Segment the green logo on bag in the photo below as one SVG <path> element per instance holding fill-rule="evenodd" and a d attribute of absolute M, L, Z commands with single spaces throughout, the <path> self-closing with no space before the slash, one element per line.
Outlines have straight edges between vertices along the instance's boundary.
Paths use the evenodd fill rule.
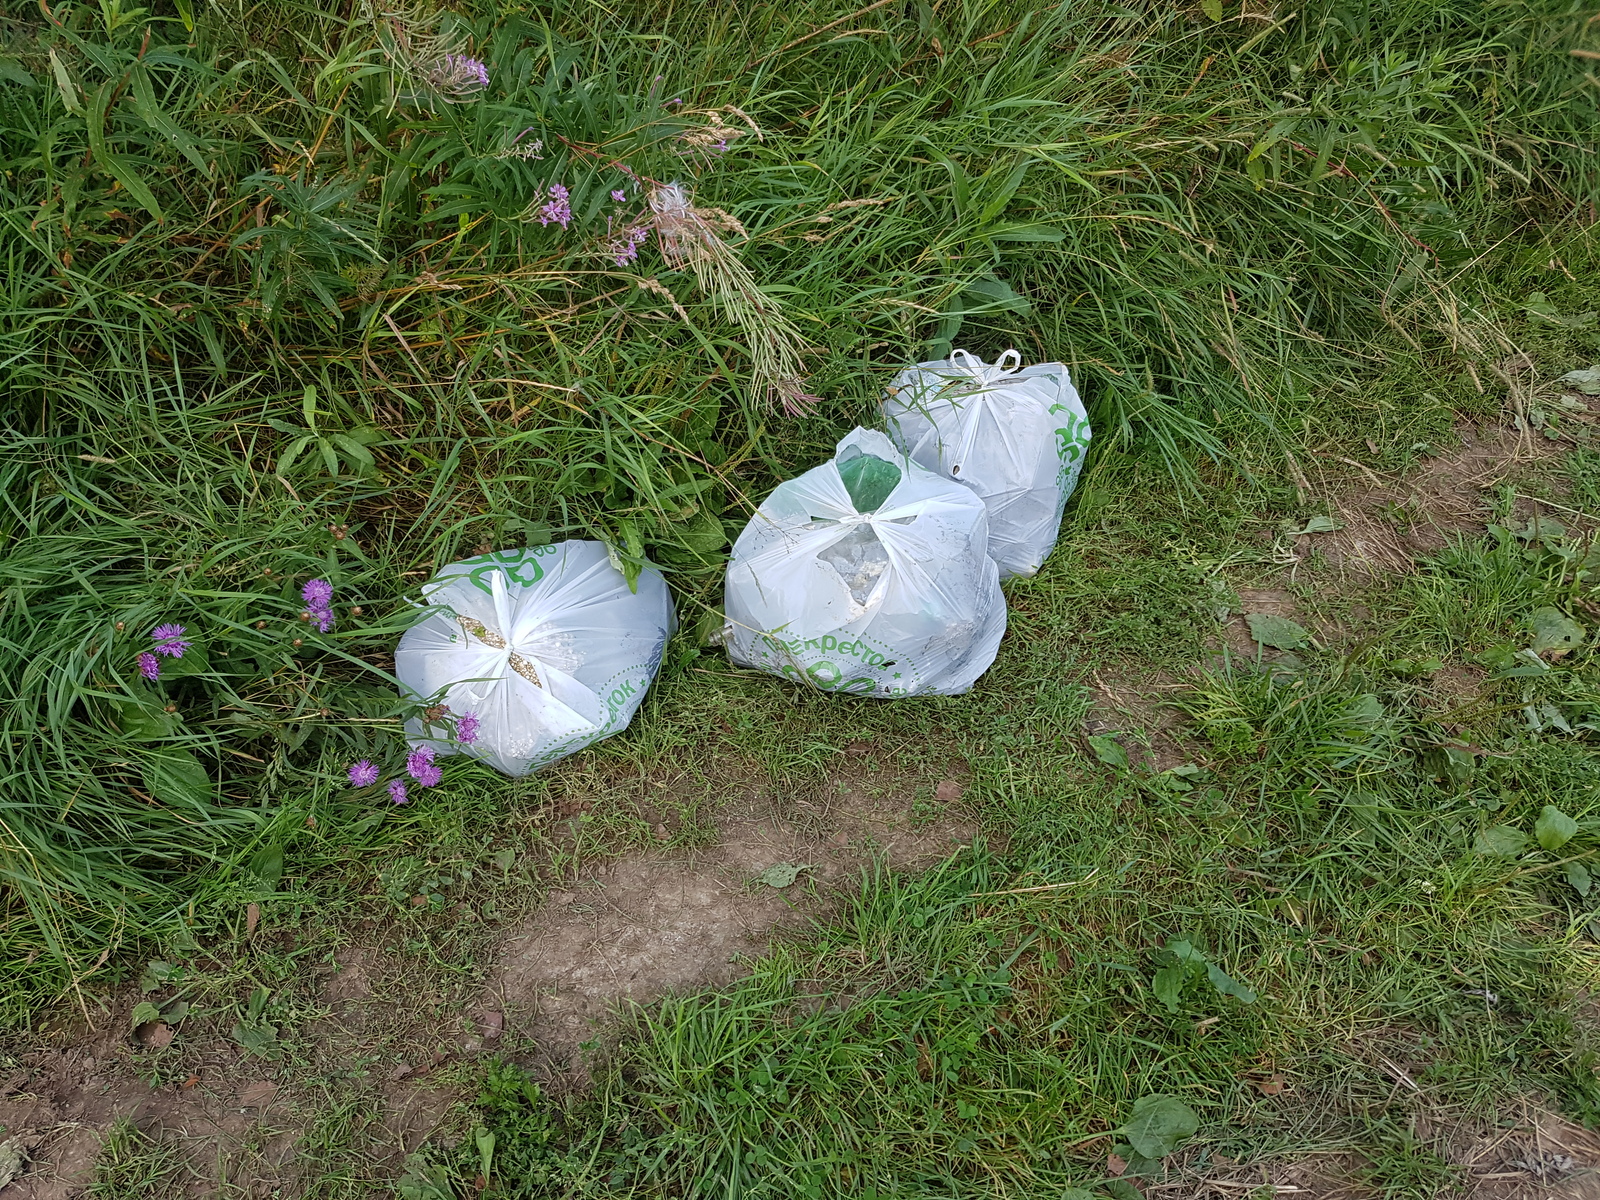
<path fill-rule="evenodd" d="M 1064 412 L 1069 413 L 1067 426 L 1055 429 L 1058 446 L 1058 453 L 1064 465 L 1076 465 L 1080 463 L 1089 442 L 1089 426 L 1087 418 L 1072 411 L 1068 406 L 1057 404 L 1050 407 L 1050 413 Z"/>
<path fill-rule="evenodd" d="M 876 649 L 863 638 L 841 637 L 831 634 L 813 638 L 784 639 L 770 633 L 763 638 L 774 658 L 781 661 L 778 673 L 790 679 L 824 691 L 848 694 L 872 694 L 888 683 L 887 695 L 904 694 L 901 671 L 892 672 L 892 680 L 882 679 L 882 674 L 899 665 L 884 651 Z M 863 669 L 877 671 L 877 675 L 859 674 Z"/>
<path fill-rule="evenodd" d="M 544 570 L 533 558 L 559 550 L 554 545 L 529 551 L 521 550 L 496 552 L 466 561 L 470 563 L 483 563 L 467 573 L 472 584 L 487 594 L 493 594 L 489 576 L 500 571 L 510 580 L 523 586 L 531 586 L 538 583 L 544 576 Z"/>

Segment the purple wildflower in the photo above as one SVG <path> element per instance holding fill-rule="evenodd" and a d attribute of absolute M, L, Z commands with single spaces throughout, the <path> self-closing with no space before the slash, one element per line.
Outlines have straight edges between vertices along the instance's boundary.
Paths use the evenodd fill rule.
<path fill-rule="evenodd" d="M 160 678 L 160 664 L 155 654 L 148 652 L 141 652 L 137 657 L 137 663 L 139 671 L 145 679 L 153 682 Z"/>
<path fill-rule="evenodd" d="M 434 762 L 435 752 L 432 747 L 418 746 L 411 751 L 407 759 L 407 771 L 422 787 L 435 787 L 442 779 L 442 771 Z"/>
<path fill-rule="evenodd" d="M 479 735 L 480 719 L 475 713 L 465 711 L 456 721 L 456 733 L 458 741 L 463 744 L 470 744 L 476 741 Z"/>
<path fill-rule="evenodd" d="M 569 202 L 569 191 L 562 185 L 558 183 L 549 187 L 549 195 L 553 198 L 541 208 L 539 218 L 541 226 L 546 226 L 552 222 L 560 224 L 565 230 L 572 219 L 572 213 Z"/>
<path fill-rule="evenodd" d="M 421 746 L 412 750 L 407 759 L 407 771 L 422 787 L 435 787 L 442 780 L 442 771 L 434 762 L 435 752 L 431 747 Z"/>
<path fill-rule="evenodd" d="M 611 198 L 618 203 L 622 203 L 626 201 L 626 195 L 624 190 L 617 189 L 610 192 Z"/>
<path fill-rule="evenodd" d="M 485 64 L 481 61 L 466 55 L 446 55 L 428 71 L 428 82 L 438 91 L 455 100 L 470 100 L 489 86 L 490 78 Z"/>
<path fill-rule="evenodd" d="M 620 237 L 612 240 L 607 246 L 617 267 L 622 267 L 637 259 L 639 246 L 648 240 L 652 229 L 647 225 L 640 225 L 625 231 L 626 239 Z"/>
<path fill-rule="evenodd" d="M 334 588 L 329 581 L 318 579 L 311 579 L 302 587 L 302 597 L 308 607 L 307 618 L 315 624 L 320 632 L 325 633 L 329 632 L 335 623 L 331 606 Z"/>
<path fill-rule="evenodd" d="M 367 787 L 378 781 L 379 773 L 378 768 L 368 760 L 364 759 L 352 765 L 348 770 L 348 775 L 351 785 L 355 787 Z"/>
<path fill-rule="evenodd" d="M 394 779 L 388 786 L 388 792 L 394 804 L 400 805 L 407 803 L 407 789 L 405 783 L 399 779 Z"/>
<path fill-rule="evenodd" d="M 192 646 L 192 642 L 183 640 L 185 629 L 182 625 L 171 623 L 157 626 L 150 635 L 156 643 L 155 654 L 181 658 L 186 650 Z"/>

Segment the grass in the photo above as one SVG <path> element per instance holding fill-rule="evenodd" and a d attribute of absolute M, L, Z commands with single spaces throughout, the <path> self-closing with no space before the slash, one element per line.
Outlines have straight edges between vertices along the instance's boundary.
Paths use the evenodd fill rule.
<path fill-rule="evenodd" d="M 294 981 L 351 924 L 381 913 L 434 980 L 471 978 L 494 931 L 452 914 L 468 898 L 508 921 L 584 856 L 654 845 L 655 833 L 615 781 L 655 761 L 683 768 L 672 838 L 710 841 L 730 773 L 789 789 L 825 782 L 842 747 L 864 737 L 894 746 L 908 774 L 963 763 L 980 842 L 927 875 L 873 874 L 837 923 L 775 948 L 741 985 L 639 1013 L 591 1107 L 560 1114 L 508 1069 L 489 1075 L 477 1120 L 505 1125 L 498 1173 L 475 1141 L 418 1166 L 418 1195 L 495 1177 L 507 1194 L 1036 1195 L 1101 1184 L 1112 1134 L 1141 1095 L 1179 1095 L 1205 1122 L 1185 1161 L 1340 1143 L 1370 1150 L 1370 1186 L 1399 1196 L 1446 1185 L 1366 1046 L 1373 1037 L 1415 1047 L 1431 1095 L 1464 1114 L 1537 1086 L 1587 1120 L 1596 1104 L 1586 1040 L 1565 1024 L 1566 996 L 1587 982 L 1588 894 L 1564 860 L 1592 852 L 1597 691 L 1589 643 L 1556 660 L 1528 657 L 1545 610 L 1591 622 L 1588 518 L 1600 503 L 1596 452 L 1580 445 L 1540 487 L 1571 529 L 1532 528 L 1504 495 L 1491 533 L 1439 551 L 1416 576 L 1354 594 L 1313 571 L 1300 599 L 1361 627 L 1276 667 L 1212 660 L 1217 615 L 1277 574 L 1277 531 L 1308 516 L 1306 476 L 1338 460 L 1399 473 L 1449 442 L 1455 419 L 1513 412 L 1563 438 L 1584 426 L 1531 408 L 1505 358 L 1520 349 L 1545 376 L 1600 360 L 1592 314 L 1596 36 L 1583 6 L 1562 1 L 1316 4 L 1291 12 L 1230 4 L 817 3 L 749 9 L 321 8 L 305 2 L 0 6 L 0 536 L 0 964 L 4 1020 L 25 1029 L 65 992 L 86 1010 L 154 950 L 177 960 L 242 937 L 250 906 L 330 923 L 280 959 L 261 951 L 195 985 L 220 1010 L 266 988 L 262 1019 L 284 1034 L 317 1018 Z M 996 670 L 971 696 L 904 706 L 842 705 L 735 673 L 695 635 L 714 625 L 726 546 L 770 486 L 821 459 L 898 364 L 957 346 L 1067 360 L 1090 407 L 1096 450 L 1048 571 L 1010 588 L 1012 631 Z M 349 760 L 401 753 L 388 656 L 429 569 L 479 549 L 590 536 L 668 569 L 686 629 L 633 729 L 543 777 L 513 783 L 457 762 L 425 804 L 389 812 L 343 785 Z M 733 250 L 720 271 L 666 262 L 654 239 L 621 265 L 608 243 L 643 212 L 647 181 L 682 180 Z M 373 1187 L 346 1092 L 313 1138 L 327 1196 Z M 1160 696 L 1111 728 L 1133 765 L 1089 757 L 1079 734 L 1106 680 Z M 1280 1071 L 1353 1082 L 1300 1123 L 1254 1084 Z M 1174 1012 L 1152 985 L 1182 939 L 1259 997 L 1248 1005 L 1185 967 Z M 797 346 L 821 404 L 797 420 L 774 408 L 763 373 Z M 483 59 L 491 85 L 447 101 L 421 81 L 447 49 Z M 199 647 L 147 684 L 133 661 L 161 622 L 185 623 Z M 324 636 L 298 619 L 307 578 L 334 582 L 339 622 Z M 121 1129 L 104 1170 L 145 1170 L 144 1134 Z M 593 800 L 575 844 L 556 836 L 549 813 L 575 796 Z M 1177 765 L 1140 754 L 1173 718 L 1186 730 Z M 1579 827 L 1553 851 L 1534 838 L 1547 804 Z M 571 226 L 537 219 L 557 182 L 570 189 Z"/>

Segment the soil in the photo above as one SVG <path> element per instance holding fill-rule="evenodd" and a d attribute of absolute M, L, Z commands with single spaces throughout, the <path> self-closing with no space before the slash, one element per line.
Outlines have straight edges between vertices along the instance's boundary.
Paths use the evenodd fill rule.
<path fill-rule="evenodd" d="M 595 1037 L 605 1016 L 621 1000 L 649 1001 L 663 995 L 725 985 L 744 973 L 744 961 L 761 953 L 774 935 L 802 927 L 831 909 L 839 886 L 850 887 L 871 860 L 879 857 L 895 867 L 927 866 L 972 837 L 972 826 L 947 814 L 923 826 L 912 822 L 907 795 L 875 797 L 842 783 L 797 800 L 787 818 L 760 800 L 722 819 L 720 843 L 703 850 L 662 851 L 632 856 L 599 866 L 551 896 L 526 924 L 510 933 L 484 1001 L 500 1007 L 510 1028 L 537 1043 L 550 1079 L 577 1088 L 589 1082 L 580 1046 Z M 801 868 L 793 881 L 779 888 L 757 878 L 771 867 Z"/>

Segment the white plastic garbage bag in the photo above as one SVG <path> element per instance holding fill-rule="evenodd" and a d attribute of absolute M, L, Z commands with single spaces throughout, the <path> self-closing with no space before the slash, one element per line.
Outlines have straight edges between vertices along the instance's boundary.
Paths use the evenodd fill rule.
<path fill-rule="evenodd" d="M 1008 349 L 992 367 L 959 348 L 946 360 L 919 363 L 900 372 L 891 383 L 882 405 L 890 438 L 917 463 L 944 476 L 967 484 L 987 503 L 990 525 L 989 552 L 1005 577 L 1035 575 L 1054 547 L 1066 502 L 1077 483 L 1091 435 L 1085 409 L 1063 364 L 1047 363 L 1021 368 L 1019 352 Z"/>
<path fill-rule="evenodd" d="M 396 653 L 396 674 L 413 701 L 449 709 L 430 725 L 414 718 L 405 728 L 413 745 L 430 745 L 438 754 L 469 753 L 511 776 L 522 776 L 625 728 L 653 680 L 676 621 L 669 589 L 657 570 L 643 570 L 633 593 L 602 542 L 569 541 L 532 548 L 495 552 L 448 565 L 422 587 L 423 597 L 433 611 L 403 635 Z M 466 745 L 450 738 L 451 724 L 468 712 L 477 718 L 476 738 Z"/>
<path fill-rule="evenodd" d="M 967 691 L 993 660 L 1005 628 L 1006 610 L 995 564 L 986 554 L 988 518 L 983 503 L 972 491 L 913 464 L 881 433 L 857 428 L 838 443 L 835 459 L 775 488 L 734 544 L 726 581 L 725 636 L 733 661 L 833 692 L 882 697 L 959 693 Z"/>

